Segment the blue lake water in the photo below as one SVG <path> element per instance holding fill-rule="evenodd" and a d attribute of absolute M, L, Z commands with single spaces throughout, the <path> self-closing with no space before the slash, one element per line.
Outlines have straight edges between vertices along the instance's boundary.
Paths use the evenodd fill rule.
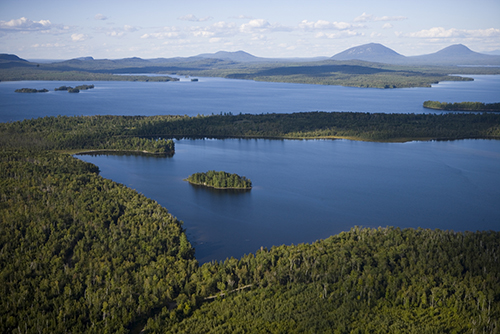
<path fill-rule="evenodd" d="M 196 248 L 197 258 L 202 262 L 240 256 L 252 252 L 263 246 L 310 242 L 347 230 L 356 225 L 369 227 L 388 226 L 452 229 L 457 231 L 500 230 L 500 140 L 465 140 L 444 142 L 375 143 L 340 140 L 259 140 L 228 139 L 224 140 L 177 140 L 175 154 L 171 159 L 140 156 L 77 156 L 100 167 L 103 176 L 131 187 L 157 201 L 185 223 L 189 239 Z M 0 82 L 0 121 L 5 122 L 52 115 L 131 115 L 239 113 L 285 113 L 301 111 L 349 111 L 403 113 L 429 113 L 421 104 L 426 100 L 457 102 L 465 101 L 500 102 L 500 76 L 474 76 L 474 82 L 444 82 L 428 88 L 394 89 L 389 90 L 259 82 L 213 78 L 199 78 L 199 82 L 184 81 L 163 83 L 115 82 L 94 82 L 97 88 L 77 94 L 52 91 L 57 86 L 82 84 L 78 82 Z M 244 175 L 253 181 L 254 189 L 244 192 L 224 192 L 195 187 L 182 180 L 193 173 L 214 169 Z M 24 94 L 14 93 L 15 88 L 50 88 L 50 93 Z"/>
<path fill-rule="evenodd" d="M 262 246 L 310 242 L 347 230 L 356 225 L 368 227 L 389 226 L 452 229 L 456 231 L 498 230 L 500 226 L 500 146 L 497 140 L 465 140 L 446 142 L 375 143 L 342 140 L 314 140 L 310 141 L 228 139 L 224 140 L 176 140 L 176 154 L 171 158 L 158 158 L 141 156 L 78 156 L 82 159 L 98 165 L 103 176 L 127 185 L 157 201 L 185 223 L 189 239 L 195 246 L 198 259 L 203 262 L 254 252 Z M 209 170 L 223 170 L 250 178 L 254 186 L 252 190 L 241 192 L 225 192 L 192 186 L 182 179 L 193 173 Z"/>
<path fill-rule="evenodd" d="M 430 88 L 374 89 L 332 86 L 257 82 L 244 80 L 233 80 L 217 78 L 199 78 L 199 82 L 192 82 L 188 79 L 177 82 L 93 82 L 95 89 L 73 94 L 62 91 L 54 91 L 54 88 L 64 85 L 73 87 L 83 83 L 66 81 L 40 81 L 0 82 L 0 121 L 5 122 L 46 116 L 69 115 L 75 116 L 86 115 L 153 115 L 166 114 L 195 116 L 199 114 L 206 115 L 224 113 L 285 113 L 311 111 L 341 111 L 403 113 L 430 113 L 421 106 L 425 100 L 436 100 L 444 102 L 478 101 L 488 103 L 499 102 L 500 90 L 500 76 L 472 76 L 475 80 L 471 82 L 443 82 Z M 20 88 L 49 89 L 49 93 L 23 94 L 13 92 Z"/>

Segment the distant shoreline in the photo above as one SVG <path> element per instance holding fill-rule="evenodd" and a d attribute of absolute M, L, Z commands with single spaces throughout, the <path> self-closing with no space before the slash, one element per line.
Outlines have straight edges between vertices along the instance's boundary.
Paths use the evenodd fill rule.
<path fill-rule="evenodd" d="M 450 103 L 435 101 L 426 101 L 423 103 L 423 107 L 428 109 L 450 111 L 455 111 L 478 112 L 500 112 L 500 103 L 487 103 L 487 104 L 480 102 L 466 102 Z"/>

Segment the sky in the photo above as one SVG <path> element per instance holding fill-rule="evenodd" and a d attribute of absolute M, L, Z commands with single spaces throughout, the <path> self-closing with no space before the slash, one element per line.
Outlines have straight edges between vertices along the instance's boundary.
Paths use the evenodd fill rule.
<path fill-rule="evenodd" d="M 274 58 L 332 56 L 349 48 L 369 43 L 380 43 L 405 56 L 419 55 L 433 53 L 453 44 L 464 44 L 477 53 L 500 50 L 500 0 L 421 0 L 417 1 L 397 0 L 360 1 L 312 0 L 254 0 L 250 1 L 228 0 L 213 1 L 185 0 L 133 0 L 82 0 L 78 1 L 66 0 L 0 0 L 0 53 L 15 54 L 24 59 L 67 59 L 88 56 L 98 59 L 184 57 L 220 51 L 245 51 L 256 56 Z"/>

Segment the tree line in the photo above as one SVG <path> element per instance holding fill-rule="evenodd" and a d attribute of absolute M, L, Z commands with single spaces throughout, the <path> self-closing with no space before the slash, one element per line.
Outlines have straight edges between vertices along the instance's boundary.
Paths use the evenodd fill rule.
<path fill-rule="evenodd" d="M 442 110 L 453 111 L 487 111 L 494 112 L 492 111 L 500 112 L 500 103 L 487 103 L 487 104 L 480 102 L 461 102 L 449 103 L 436 101 L 432 101 L 428 100 L 423 103 L 423 107 L 425 108 Z"/>
<path fill-rule="evenodd" d="M 54 150 L 80 152 L 97 150 L 106 151 L 133 151 L 154 154 L 174 154 L 175 146 L 173 140 L 156 136 L 142 136 L 134 129 L 143 118 L 139 117 L 105 116 L 85 116 L 77 117 L 57 116 L 32 119 L 9 123 L 0 123 L 0 146 L 7 148 L 21 148 L 28 147 L 32 149 Z"/>
<path fill-rule="evenodd" d="M 286 139 L 345 138 L 370 141 L 401 141 L 439 139 L 446 140 L 470 138 L 500 138 L 500 115 L 491 113 L 449 114 L 398 114 L 343 112 L 306 112 L 287 114 L 244 114 L 234 115 L 230 114 L 192 117 L 186 116 L 89 116 L 72 117 L 64 116 L 38 118 L 8 123 L 0 123 L 0 146 L 10 148 L 27 147 L 56 150 L 81 150 L 102 149 L 145 150 L 152 153 L 173 153 L 174 143 L 169 140 L 175 138 L 223 138 L 228 137 L 251 138 L 282 138 Z"/>

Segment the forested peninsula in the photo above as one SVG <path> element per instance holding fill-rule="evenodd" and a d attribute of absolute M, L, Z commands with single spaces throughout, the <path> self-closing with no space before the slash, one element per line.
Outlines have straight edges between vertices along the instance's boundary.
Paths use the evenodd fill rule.
<path fill-rule="evenodd" d="M 423 106 L 424 108 L 440 110 L 453 111 L 468 111 L 483 112 L 487 111 L 488 112 L 500 112 L 500 103 L 491 103 L 487 104 L 480 102 L 462 102 L 450 103 L 435 101 L 429 101 L 424 101 Z"/>
<path fill-rule="evenodd" d="M 4 148 L 30 147 L 34 149 L 56 150 L 74 153 L 95 150 L 120 150 L 167 154 L 174 152 L 174 144 L 170 138 L 227 138 L 231 137 L 248 138 L 302 139 L 343 138 L 368 141 L 402 142 L 412 140 L 448 140 L 470 138 L 500 138 L 500 115 L 491 113 L 475 114 L 397 114 L 338 112 L 309 112 L 286 114 L 263 114 L 257 115 L 245 114 L 235 115 L 231 114 L 193 117 L 185 116 L 91 116 L 70 117 L 64 116 L 38 118 L 8 123 L 0 123 L 0 145 Z"/>
<path fill-rule="evenodd" d="M 205 173 L 196 173 L 191 175 L 184 180 L 192 184 L 197 185 L 219 189 L 252 189 L 252 182 L 244 176 L 240 176 L 236 174 L 232 174 L 222 171 L 216 171 L 212 170 Z"/>
<path fill-rule="evenodd" d="M 99 168 L 67 154 L 94 150 L 139 151 L 174 151 L 173 138 L 193 137 L 290 138 L 351 138 L 361 140 L 401 141 L 415 139 L 500 138 L 500 114 L 454 114 L 432 115 L 341 113 L 314 112 L 290 114 L 188 116 L 117 116 L 47 117 L 0 124 L 0 309 L 0 332 L 7 333 L 143 333 L 234 333 L 257 332 L 283 333 L 352 332 L 445 333 L 498 333 L 500 326 L 500 267 L 499 263 L 500 233 L 492 231 L 460 232 L 434 230 L 386 228 L 372 229 L 355 228 L 313 243 L 260 249 L 241 258 L 199 265 L 181 222 L 158 204 L 133 190 L 99 176 Z"/>

